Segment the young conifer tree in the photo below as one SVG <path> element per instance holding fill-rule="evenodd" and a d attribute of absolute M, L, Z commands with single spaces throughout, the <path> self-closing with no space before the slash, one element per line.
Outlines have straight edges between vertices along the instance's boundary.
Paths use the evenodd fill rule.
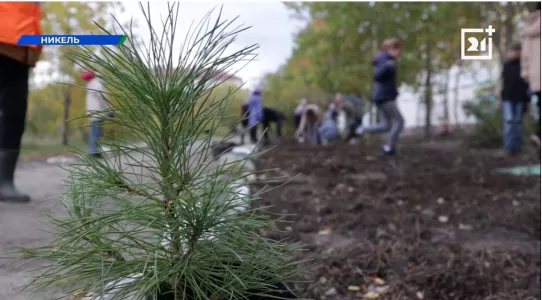
<path fill-rule="evenodd" d="M 151 38 L 144 44 L 130 40 L 131 30 L 123 32 L 129 37 L 123 45 L 102 48 L 99 54 L 87 49 L 70 53 L 70 57 L 84 68 L 92 68 L 109 89 L 103 94 L 116 118 L 106 121 L 123 129 L 124 136 L 130 136 L 146 143 L 148 147 L 141 148 L 126 141 L 109 143 L 113 150 L 108 159 L 100 160 L 81 154 L 81 163 L 70 166 L 66 192 L 61 199 L 69 216 L 53 219 L 56 237 L 51 244 L 37 249 L 22 248 L 21 260 L 40 258 L 49 262 L 44 271 L 27 287 L 37 291 L 59 283 L 99 299 L 146 299 L 150 297 L 179 300 L 192 299 L 244 299 L 249 295 L 271 293 L 276 283 L 291 280 L 300 269 L 293 256 L 299 247 L 292 243 L 270 240 L 257 234 L 257 230 L 269 228 L 273 221 L 250 208 L 238 213 L 241 198 L 255 199 L 258 195 L 236 195 L 232 186 L 247 174 L 235 172 L 232 166 L 221 166 L 211 173 L 210 160 L 211 136 L 218 127 L 229 105 L 233 90 L 227 95 L 213 98 L 211 91 L 220 83 L 213 80 L 216 74 L 225 72 L 254 58 L 255 45 L 236 50 L 229 49 L 238 34 L 248 28 L 233 27 L 234 21 L 223 20 L 220 16 L 213 20 L 211 12 L 185 36 L 178 38 L 176 32 L 178 7 L 171 5 L 160 32 L 153 27 L 156 23 L 151 21 L 148 7 L 144 11 Z M 181 45 L 180 55 L 175 55 L 176 45 Z M 211 134 L 203 134 L 210 127 Z"/>

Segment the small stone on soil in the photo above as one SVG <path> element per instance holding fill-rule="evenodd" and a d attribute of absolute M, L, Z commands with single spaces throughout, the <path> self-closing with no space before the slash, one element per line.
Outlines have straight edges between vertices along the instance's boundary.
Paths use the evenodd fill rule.
<path fill-rule="evenodd" d="M 329 235 L 331 233 L 331 229 L 329 227 L 325 227 L 327 228 L 324 228 L 317 233 L 320 235 Z"/>
<path fill-rule="evenodd" d="M 473 229 L 473 226 L 472 225 L 464 224 L 459 224 L 459 226 L 458 226 L 460 230 L 462 230 L 469 231 Z"/>
<path fill-rule="evenodd" d="M 423 210 L 421 213 L 423 215 L 431 217 L 434 216 L 435 212 L 434 214 L 433 210 L 428 208 L 428 209 Z"/>
<path fill-rule="evenodd" d="M 335 289 L 334 287 L 330 289 L 325 292 L 325 296 L 334 296 L 338 294 L 336 288 Z"/>
<path fill-rule="evenodd" d="M 442 215 L 438 217 L 439 222 L 443 223 L 447 223 L 449 219 L 447 216 Z"/>
<path fill-rule="evenodd" d="M 444 198 L 441 197 L 437 199 L 437 203 L 440 204 L 444 204 L 445 201 Z"/>
<path fill-rule="evenodd" d="M 358 286 L 348 286 L 348 290 L 351 291 L 359 291 L 362 289 Z"/>

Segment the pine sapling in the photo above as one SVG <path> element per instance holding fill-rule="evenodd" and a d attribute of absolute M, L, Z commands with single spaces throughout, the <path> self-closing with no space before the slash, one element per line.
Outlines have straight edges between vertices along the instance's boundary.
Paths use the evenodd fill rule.
<path fill-rule="evenodd" d="M 146 10 L 140 5 L 146 18 L 150 39 L 142 43 L 132 40 L 132 27 L 122 32 L 129 37 L 124 44 L 113 47 L 102 47 L 99 52 L 84 48 L 70 53 L 69 57 L 82 67 L 95 70 L 96 76 L 106 84 L 107 88 L 103 95 L 116 117 L 106 122 L 122 129 L 122 140 L 107 143 L 111 151 L 103 161 L 80 153 L 81 163 L 70 165 L 66 191 L 61 200 L 67 212 L 67 216 L 52 218 L 55 239 L 51 244 L 38 248 L 21 248 L 20 260 L 41 259 L 48 262 L 41 274 L 26 287 L 36 292 L 59 283 L 94 299 L 253 299 L 257 296 L 272 295 L 280 299 L 282 294 L 272 294 L 278 283 L 295 279 L 300 263 L 293 258 L 299 247 L 294 243 L 271 240 L 257 234 L 260 230 L 269 229 L 274 221 L 250 207 L 249 202 L 259 197 L 260 193 L 249 195 L 241 186 L 246 183 L 247 172 L 239 172 L 241 162 L 229 162 L 216 167 L 211 157 L 213 132 L 219 127 L 230 104 L 235 88 L 226 95 L 212 95 L 213 89 L 220 84 L 214 78 L 254 59 L 256 45 L 231 50 L 235 38 L 247 27 L 234 27 L 235 21 L 223 20 L 220 14 L 215 18 L 209 13 L 181 39 L 177 39 L 176 28 L 179 5 L 171 4 L 159 34 L 150 15 L 150 2 Z M 133 140 L 143 141 L 148 147 L 139 147 Z"/>

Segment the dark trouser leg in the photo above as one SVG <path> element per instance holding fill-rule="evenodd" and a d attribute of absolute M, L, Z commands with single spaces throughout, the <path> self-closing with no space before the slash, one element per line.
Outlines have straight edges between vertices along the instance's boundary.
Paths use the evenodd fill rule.
<path fill-rule="evenodd" d="M 29 66 L 0 54 L 0 200 L 14 202 L 29 202 L 30 198 L 16 190 L 14 186 L 14 174 L 19 154 L 21 144 L 21 140 L 25 127 L 28 92 Z"/>
<path fill-rule="evenodd" d="M 264 131 L 263 134 L 264 140 L 264 144 L 269 144 L 269 137 L 270 123 L 268 122 L 262 122 L 262 126 Z"/>
<path fill-rule="evenodd" d="M 240 137 L 240 141 L 241 145 L 245 144 L 245 137 L 246 135 L 249 131 L 248 124 L 246 125 L 243 124 L 245 123 L 240 123 L 242 124 L 237 125 L 241 127 L 239 131 Z"/>
<path fill-rule="evenodd" d="M 360 125 L 361 127 L 361 121 L 360 119 L 356 119 L 350 126 L 349 128 L 349 132 L 347 137 L 346 140 L 348 142 L 353 139 L 356 135 L 356 130 Z"/>
<path fill-rule="evenodd" d="M 242 127 L 241 134 L 241 144 L 244 144 L 245 142 L 245 134 L 247 133 L 248 125 L 249 125 L 248 118 L 249 111 L 247 106 L 243 105 L 245 106 L 242 106 L 241 120 L 239 125 Z"/>
<path fill-rule="evenodd" d="M 258 140 L 257 134 L 258 130 L 258 124 L 256 124 L 250 128 L 250 134 L 251 142 L 255 144 Z"/>
<path fill-rule="evenodd" d="M 539 117 L 537 123 L 536 134 L 540 139 L 541 135 L 541 118 L 542 116 L 540 115 L 541 111 L 541 93 L 542 92 L 538 91 L 534 93 L 537 97 L 537 101 L 538 115 Z"/>

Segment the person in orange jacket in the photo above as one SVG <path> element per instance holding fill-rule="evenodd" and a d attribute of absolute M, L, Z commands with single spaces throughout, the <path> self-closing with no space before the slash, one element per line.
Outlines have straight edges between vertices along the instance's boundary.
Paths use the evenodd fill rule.
<path fill-rule="evenodd" d="M 20 150 L 21 140 L 25 126 L 29 87 L 28 83 L 30 68 L 35 66 L 41 53 L 42 46 L 17 46 L 17 42 L 22 35 L 34 35 L 41 34 L 40 20 L 41 16 L 40 4 L 36 2 L 0 2 L 0 138 L 0 201 L 24 203 L 30 201 L 30 197 L 17 190 L 14 185 L 14 174 Z"/>

